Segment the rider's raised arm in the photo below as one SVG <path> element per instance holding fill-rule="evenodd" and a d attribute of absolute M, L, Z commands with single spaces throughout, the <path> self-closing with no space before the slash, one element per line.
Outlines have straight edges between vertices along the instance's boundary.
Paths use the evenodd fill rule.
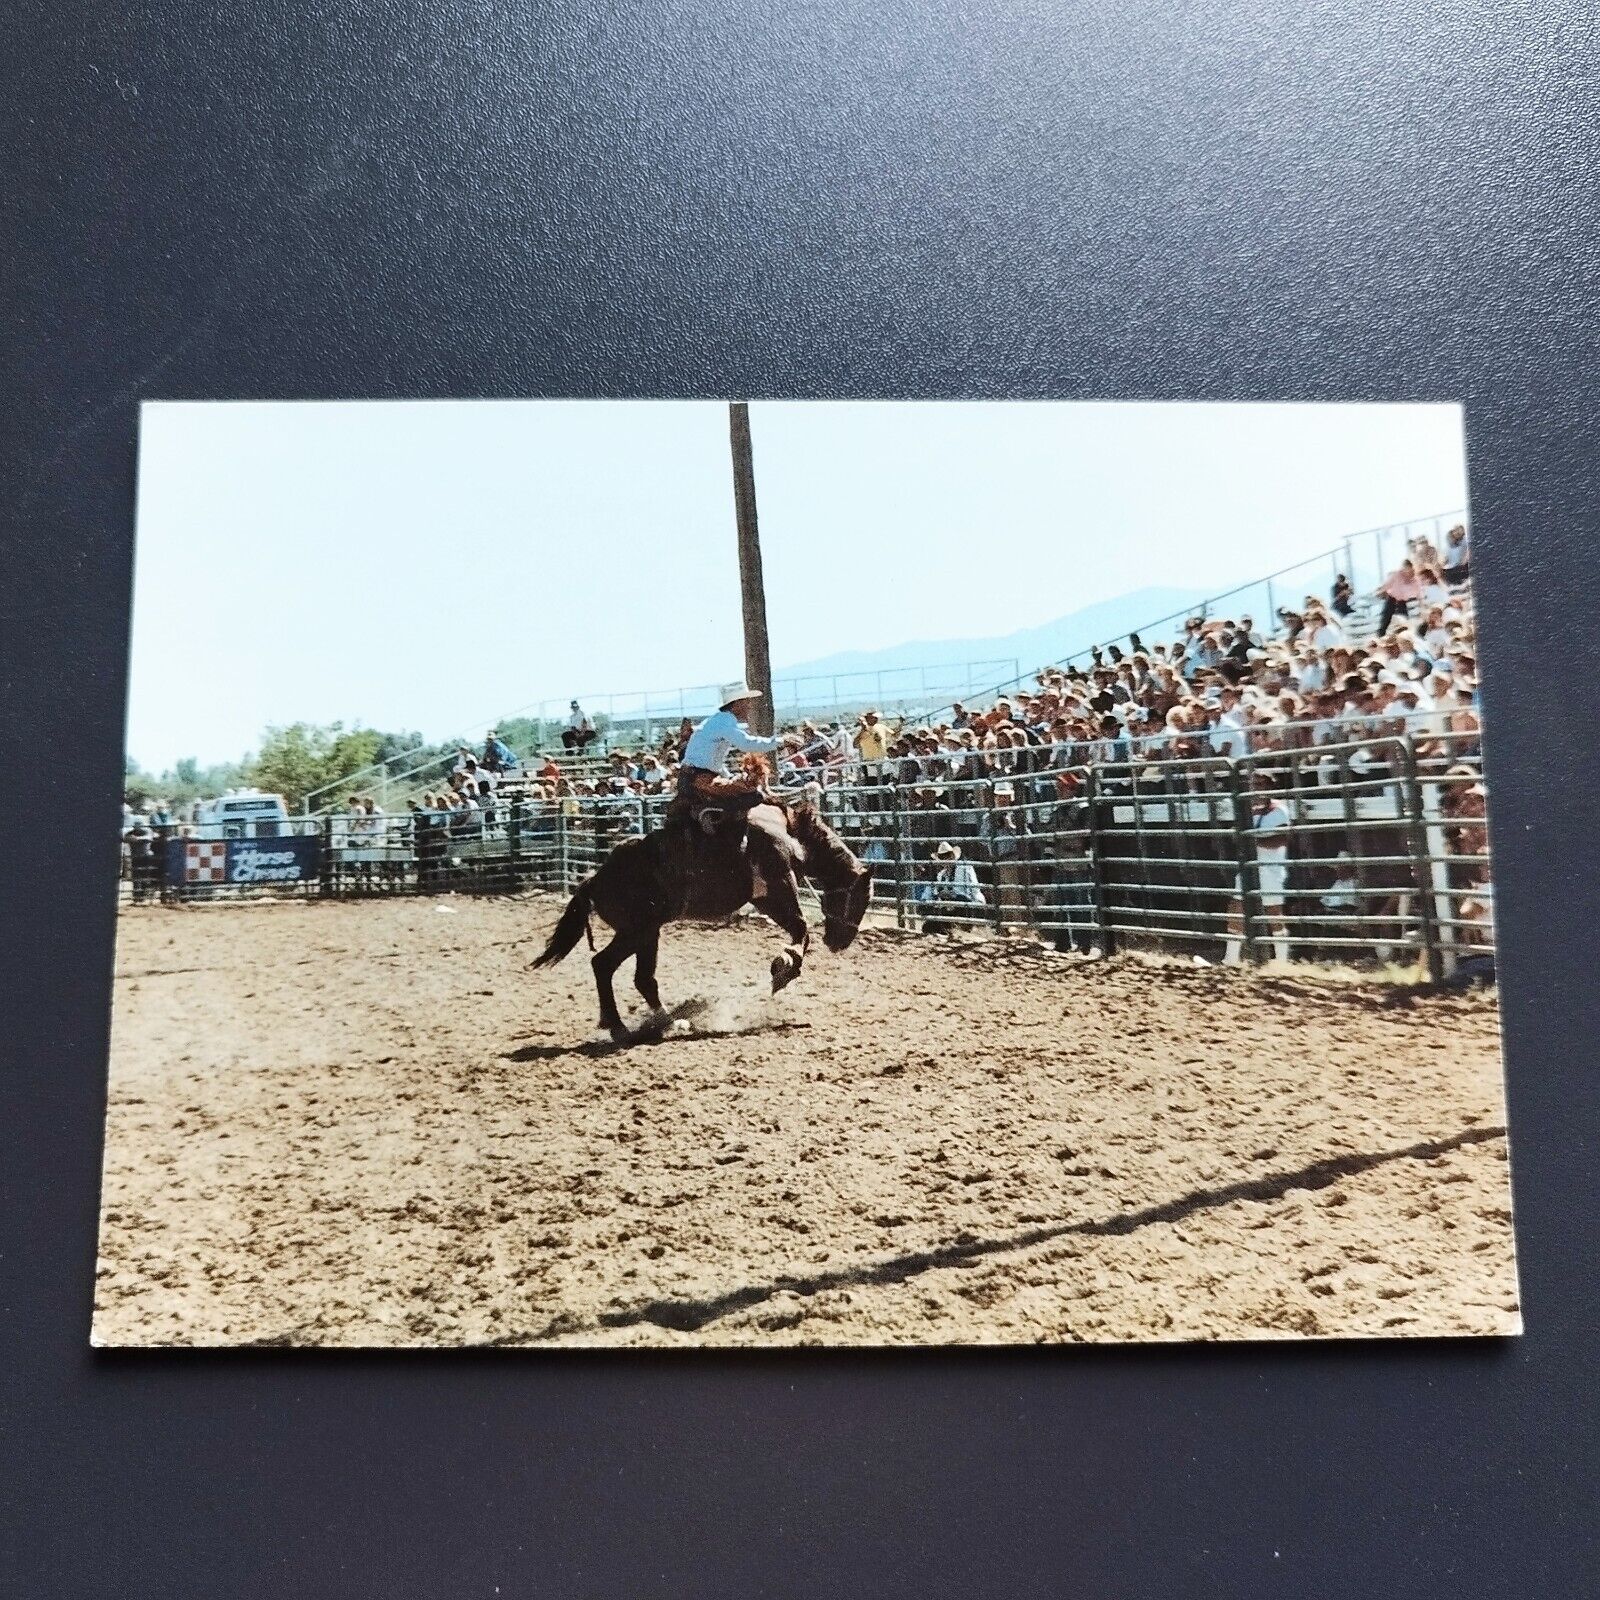
<path fill-rule="evenodd" d="M 746 753 L 759 754 L 767 754 L 777 749 L 780 742 L 778 736 L 764 737 L 752 734 L 741 724 L 734 720 L 731 728 L 727 730 L 726 737 L 733 747 Z"/>

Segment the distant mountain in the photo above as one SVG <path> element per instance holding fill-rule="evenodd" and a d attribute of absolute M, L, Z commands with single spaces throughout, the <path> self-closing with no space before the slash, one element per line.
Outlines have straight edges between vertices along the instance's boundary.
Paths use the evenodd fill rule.
<path fill-rule="evenodd" d="M 1078 610 L 1048 623 L 1000 636 L 912 641 L 872 651 L 849 651 L 773 669 L 774 680 L 878 672 L 914 667 L 953 667 L 967 662 L 1016 659 L 1020 673 L 1030 673 L 1041 666 L 1098 643 L 1119 639 L 1173 612 L 1183 612 L 1206 597 L 1205 590 L 1152 587 L 1135 591 Z M 1173 636 L 1165 627 L 1146 641 L 1152 643 Z"/>

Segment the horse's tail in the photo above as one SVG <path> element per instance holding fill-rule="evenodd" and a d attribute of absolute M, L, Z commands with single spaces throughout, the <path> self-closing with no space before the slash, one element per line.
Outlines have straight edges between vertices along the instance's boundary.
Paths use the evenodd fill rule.
<path fill-rule="evenodd" d="M 591 916 L 590 893 L 592 879 L 586 879 L 578 886 L 557 924 L 545 949 L 531 964 L 536 969 L 556 964 L 572 952 L 581 938 L 587 936 L 590 948 L 594 949 L 594 940 L 590 920 Z"/>

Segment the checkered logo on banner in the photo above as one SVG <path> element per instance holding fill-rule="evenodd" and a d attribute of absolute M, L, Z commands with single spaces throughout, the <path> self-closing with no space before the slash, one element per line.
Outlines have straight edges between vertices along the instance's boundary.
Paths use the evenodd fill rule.
<path fill-rule="evenodd" d="M 190 883 L 221 883 L 225 881 L 227 847 L 225 841 L 202 842 L 190 841 L 185 845 L 185 882 Z"/>

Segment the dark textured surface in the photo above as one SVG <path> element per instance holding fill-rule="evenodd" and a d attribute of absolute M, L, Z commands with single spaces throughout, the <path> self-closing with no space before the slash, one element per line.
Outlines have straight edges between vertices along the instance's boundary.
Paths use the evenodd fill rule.
<path fill-rule="evenodd" d="M 1586 637 L 1596 534 L 1596 28 L 1590 6 L 996 4 L 546 6 L 26 4 L 8 14 L 0 201 L 0 447 L 10 788 L 26 805 L 28 842 L 71 807 L 82 834 L 27 852 L 13 809 L 5 849 L 6 1093 L 4 1512 L 0 1589 L 19 1596 L 643 1594 L 1539 1595 L 1578 1592 L 1595 1564 L 1596 1421 L 1584 1347 L 1596 1324 L 1595 933 L 1596 665 Z M 1526 1335 L 1508 1345 L 743 1359 L 103 1359 L 87 1349 L 109 975 L 137 404 L 141 397 L 721 394 L 1461 399 L 1468 406 Z M 1554 673 L 1540 659 L 1557 636 L 1575 650 Z"/>

